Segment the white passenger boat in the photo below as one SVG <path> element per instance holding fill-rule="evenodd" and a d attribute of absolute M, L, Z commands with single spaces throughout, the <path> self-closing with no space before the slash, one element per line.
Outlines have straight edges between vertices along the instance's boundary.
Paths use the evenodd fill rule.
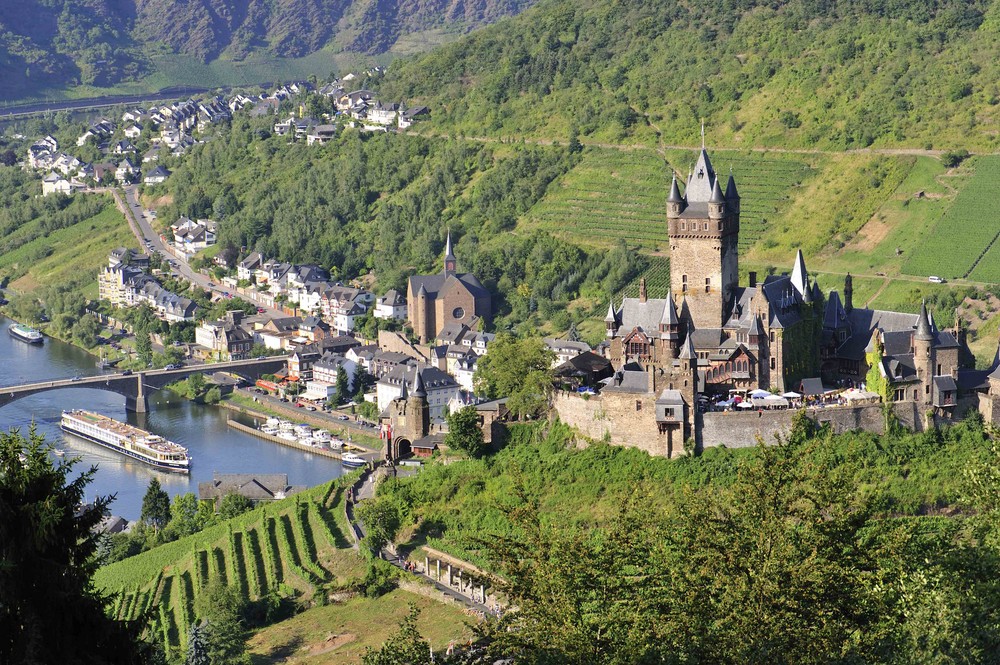
<path fill-rule="evenodd" d="M 341 461 L 343 466 L 351 468 L 359 468 L 365 466 L 367 462 L 363 457 L 351 452 L 347 452 L 342 455 Z"/>
<path fill-rule="evenodd" d="M 190 458 L 186 449 L 178 444 L 169 441 L 160 436 L 100 414 L 83 410 L 63 411 L 60 426 L 65 431 L 162 470 L 184 473 L 188 473 L 190 469 Z"/>

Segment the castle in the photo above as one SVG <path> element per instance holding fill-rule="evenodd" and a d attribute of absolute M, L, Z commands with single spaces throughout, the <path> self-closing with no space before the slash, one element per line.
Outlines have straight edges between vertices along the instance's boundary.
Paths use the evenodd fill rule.
<path fill-rule="evenodd" d="M 605 320 L 607 340 L 601 347 L 616 372 L 593 403 L 584 407 L 565 394 L 553 400 L 561 418 L 591 435 L 616 437 L 657 454 L 678 455 L 682 443 L 693 439 L 699 445 L 715 445 L 719 442 L 703 441 L 699 401 L 734 391 L 760 389 L 776 393 L 795 391 L 803 385 L 867 385 L 887 402 L 904 405 L 903 411 L 947 419 L 954 417 L 961 397 L 993 418 L 991 404 L 1000 399 L 1000 372 L 975 371 L 960 322 L 951 330 L 940 330 L 925 306 L 918 315 L 854 307 L 852 277 L 846 275 L 843 301 L 836 290 L 825 296 L 807 270 L 801 251 L 797 252 L 790 274 L 768 275 L 761 280 L 751 271 L 746 285 L 739 284 L 740 195 L 732 174 L 724 187 L 703 146 L 682 193 L 675 175 L 665 204 L 670 249 L 670 291 L 666 298 L 648 299 L 645 280 L 640 280 L 639 297 L 610 302 Z M 990 396 L 990 378 L 999 395 Z M 917 426 L 917 415 L 905 420 Z"/>

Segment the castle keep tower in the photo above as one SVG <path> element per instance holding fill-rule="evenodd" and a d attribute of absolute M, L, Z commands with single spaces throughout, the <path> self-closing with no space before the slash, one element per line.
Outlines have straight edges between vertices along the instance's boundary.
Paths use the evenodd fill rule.
<path fill-rule="evenodd" d="M 721 328 L 728 319 L 738 284 L 738 241 L 740 210 L 740 199 L 732 174 L 724 191 L 703 146 L 682 197 L 674 177 L 667 203 L 667 215 L 670 249 L 671 293 L 684 299 L 686 311 L 695 328 Z"/>

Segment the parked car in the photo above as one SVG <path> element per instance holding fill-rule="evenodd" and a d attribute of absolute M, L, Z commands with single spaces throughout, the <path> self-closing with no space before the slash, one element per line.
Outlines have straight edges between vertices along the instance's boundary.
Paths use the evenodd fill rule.
<path fill-rule="evenodd" d="M 349 420 L 349 418 L 345 415 L 338 415 L 337 418 L 338 420 L 345 421 Z"/>
<path fill-rule="evenodd" d="M 945 279 L 938 276 L 933 275 L 928 277 L 928 282 L 937 284 L 941 284 L 945 283 Z"/>

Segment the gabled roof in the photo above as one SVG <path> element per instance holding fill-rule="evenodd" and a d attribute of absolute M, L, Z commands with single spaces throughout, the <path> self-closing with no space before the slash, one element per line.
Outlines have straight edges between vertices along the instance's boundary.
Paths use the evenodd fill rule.
<path fill-rule="evenodd" d="M 700 152 L 695 166 L 689 178 L 685 192 L 685 196 L 688 204 L 709 202 L 711 198 L 716 179 L 716 175 L 706 151 L 704 147 Z"/>

